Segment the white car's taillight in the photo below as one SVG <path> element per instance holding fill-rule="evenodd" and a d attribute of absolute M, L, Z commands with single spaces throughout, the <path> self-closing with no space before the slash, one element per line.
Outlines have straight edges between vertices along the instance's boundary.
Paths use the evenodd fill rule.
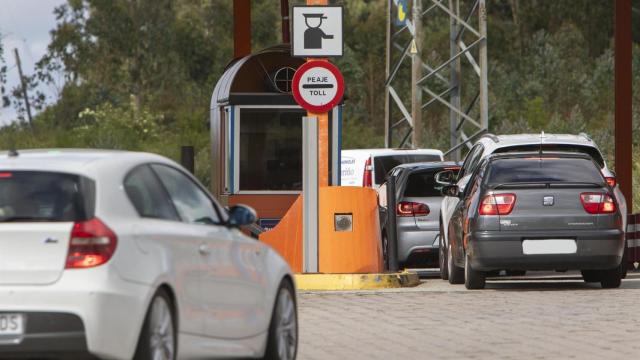
<path fill-rule="evenodd" d="M 83 222 L 77 222 L 73 225 L 66 264 L 66 269 L 72 269 L 89 268 L 98 266 L 108 262 L 114 253 L 117 245 L 117 235 L 98 218 L 94 218 Z"/>

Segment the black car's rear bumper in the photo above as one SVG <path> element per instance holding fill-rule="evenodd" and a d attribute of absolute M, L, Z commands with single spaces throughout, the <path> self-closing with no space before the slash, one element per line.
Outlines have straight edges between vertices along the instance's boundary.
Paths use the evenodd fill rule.
<path fill-rule="evenodd" d="M 532 232 L 502 231 L 488 232 L 476 232 L 469 239 L 467 252 L 470 256 L 471 266 L 475 269 L 482 271 L 502 269 L 517 270 L 551 270 L 564 269 L 571 270 L 594 269 L 612 269 L 619 265 L 622 260 L 624 248 L 624 232 L 617 230 L 598 230 L 600 231 L 544 232 L 546 233 Z M 558 254 L 524 255 L 521 242 L 526 239 L 576 239 L 577 252 L 573 254 Z"/>
<path fill-rule="evenodd" d="M 21 312 L 25 317 L 25 334 L 18 338 L 4 337 L 0 336 L 0 359 L 95 359 L 95 357 L 89 354 L 87 347 L 84 326 L 81 319 L 76 315 L 64 313 L 34 312 Z"/>

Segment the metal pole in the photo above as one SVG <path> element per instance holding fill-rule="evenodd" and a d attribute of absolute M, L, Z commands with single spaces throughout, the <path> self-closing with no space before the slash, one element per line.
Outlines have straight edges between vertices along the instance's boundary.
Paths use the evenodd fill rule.
<path fill-rule="evenodd" d="M 412 72 L 411 76 L 412 96 L 412 115 L 413 123 L 412 146 L 419 149 L 422 145 L 421 137 L 423 124 L 422 123 L 422 90 L 417 81 L 422 77 L 422 19 L 422 0 L 414 0 L 412 11 L 412 15 L 415 32 L 414 41 L 416 49 L 412 53 Z"/>
<path fill-rule="evenodd" d="M 194 147 L 192 146 L 181 146 L 181 165 L 186 169 L 192 174 L 195 174 L 195 156 Z"/>
<path fill-rule="evenodd" d="M 290 43 L 290 38 L 289 15 L 289 0 L 281 0 L 281 12 L 282 42 L 286 44 Z"/>
<path fill-rule="evenodd" d="M 312 112 L 308 112 L 307 116 L 312 117 L 317 117 L 318 121 L 319 163 L 319 186 L 324 187 L 329 186 L 329 161 L 330 163 L 329 154 L 329 118 L 328 113 L 317 114 Z M 306 0 L 307 5 L 328 5 L 328 0 Z M 306 62 L 323 60 L 324 59 L 310 58 Z"/>
<path fill-rule="evenodd" d="M 387 11 L 386 34 L 386 56 L 385 79 L 389 79 L 391 71 L 391 53 L 392 47 L 391 40 L 391 19 L 393 0 L 387 0 Z M 385 91 L 384 95 L 385 99 L 385 116 L 384 121 L 385 133 L 384 138 L 386 148 L 392 147 L 392 141 L 391 136 L 392 132 L 391 125 L 391 109 L 389 88 L 391 84 L 385 84 Z"/>
<path fill-rule="evenodd" d="M 479 46 L 480 70 L 480 122 L 483 129 L 489 129 L 488 120 L 488 106 L 489 108 L 488 99 L 488 66 L 487 43 L 487 21 L 486 0 L 479 0 L 479 32 L 482 40 Z"/>
<path fill-rule="evenodd" d="M 233 21 L 234 53 L 234 58 L 240 58 L 250 54 L 251 52 L 251 0 L 233 0 Z"/>
<path fill-rule="evenodd" d="M 387 249 L 388 271 L 398 271 L 399 267 L 398 265 L 397 244 L 397 236 L 396 209 L 397 205 L 396 192 L 396 176 L 390 176 L 387 181 L 387 223 L 386 227 L 387 237 Z"/>
<path fill-rule="evenodd" d="M 20 78 L 22 90 L 23 97 L 30 127 L 33 128 L 33 123 L 30 105 L 27 89 L 27 85 L 23 73 L 19 53 L 17 48 L 14 48 L 14 52 L 16 63 L 18 70 Z"/>
<path fill-rule="evenodd" d="M 461 93 L 460 81 L 461 69 L 461 61 L 459 56 L 455 61 L 451 63 L 450 86 L 452 90 L 450 94 L 450 102 L 455 108 L 460 109 L 461 107 L 461 101 L 460 97 Z M 458 44 L 458 23 L 455 17 L 450 17 L 450 54 L 451 58 L 455 57 L 460 52 L 460 48 Z M 450 111 L 450 146 L 453 150 L 458 144 L 459 135 L 457 127 L 460 122 L 460 115 L 452 109 Z M 459 0 L 449 0 L 449 8 L 451 12 L 457 15 L 460 13 Z M 453 151 L 453 160 L 460 160 L 460 150 Z"/>
<path fill-rule="evenodd" d="M 632 78 L 632 0 L 615 0 L 615 20 L 614 37 L 615 59 L 615 165 L 617 179 L 621 190 L 625 196 L 629 212 L 633 212 L 632 179 Z"/>
<path fill-rule="evenodd" d="M 315 117 L 302 117 L 303 127 L 303 272 L 308 273 L 318 273 L 318 195 L 319 191 L 318 182 L 318 119 Z"/>

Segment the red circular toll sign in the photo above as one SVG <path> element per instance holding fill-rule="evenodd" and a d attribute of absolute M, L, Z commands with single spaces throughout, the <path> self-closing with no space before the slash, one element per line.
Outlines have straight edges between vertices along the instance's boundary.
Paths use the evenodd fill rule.
<path fill-rule="evenodd" d="M 344 80 L 338 68 L 332 64 L 326 61 L 309 61 L 299 67 L 293 78 L 292 89 L 294 98 L 298 104 L 308 111 L 316 113 L 322 113 L 327 112 L 334 107 L 341 101 L 344 94 Z"/>

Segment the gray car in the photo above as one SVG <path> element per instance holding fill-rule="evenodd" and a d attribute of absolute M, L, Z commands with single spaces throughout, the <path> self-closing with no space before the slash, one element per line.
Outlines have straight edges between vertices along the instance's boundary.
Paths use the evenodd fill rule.
<path fill-rule="evenodd" d="M 459 164 L 454 162 L 426 162 L 398 165 L 388 174 L 396 177 L 396 222 L 398 245 L 398 262 L 400 266 L 414 266 L 437 265 L 438 256 L 439 226 L 440 207 L 442 200 L 441 185 L 435 182 L 434 175 L 442 171 L 450 170 L 455 174 L 460 168 Z M 387 209 L 386 200 L 386 182 L 380 187 L 380 206 L 383 231 L 383 239 L 385 247 L 388 236 L 386 226 Z"/>
<path fill-rule="evenodd" d="M 498 270 L 581 270 L 586 282 L 600 282 L 604 288 L 619 287 L 622 275 L 624 242 L 622 215 L 611 186 L 607 183 L 598 165 L 590 156 L 576 153 L 535 153 L 494 154 L 482 160 L 462 192 L 454 185 L 443 187 L 443 193 L 460 198 L 449 223 L 449 245 L 446 252 L 450 283 L 464 283 L 468 289 L 484 288 L 486 273 Z"/>

